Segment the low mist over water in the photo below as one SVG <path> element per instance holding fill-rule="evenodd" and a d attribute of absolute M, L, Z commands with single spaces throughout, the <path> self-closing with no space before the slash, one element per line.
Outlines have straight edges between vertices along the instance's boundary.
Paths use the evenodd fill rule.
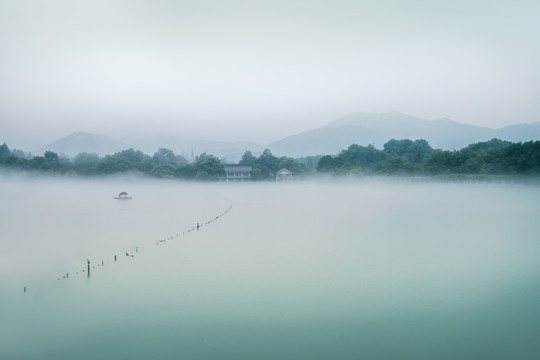
<path fill-rule="evenodd" d="M 540 283 L 539 240 L 540 189 L 535 186 L 425 183 L 327 182 L 212 184 L 122 179 L 100 180 L 0 180 L 0 285 L 0 359 L 152 359 L 459 359 L 533 359 L 540 351 L 536 336 L 540 330 Z M 131 200 L 113 199 L 121 190 L 129 193 Z M 91 264 L 90 277 L 87 272 L 87 258 Z"/>

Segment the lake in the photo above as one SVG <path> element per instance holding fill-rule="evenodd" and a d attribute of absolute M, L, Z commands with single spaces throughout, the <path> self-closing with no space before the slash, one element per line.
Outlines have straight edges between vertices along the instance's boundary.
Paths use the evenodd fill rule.
<path fill-rule="evenodd" d="M 403 183 L 389 181 L 261 183 L 193 183 L 130 178 L 75 180 L 1 177 L 0 182 L 0 359 L 482 359 L 536 359 L 540 353 L 540 221 L 540 187 L 534 186 L 491 184 Z M 132 200 L 114 200 L 120 191 L 128 191 Z"/>

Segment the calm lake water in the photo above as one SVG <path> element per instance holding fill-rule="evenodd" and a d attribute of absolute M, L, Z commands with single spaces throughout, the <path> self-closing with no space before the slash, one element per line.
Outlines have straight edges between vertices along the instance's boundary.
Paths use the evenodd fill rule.
<path fill-rule="evenodd" d="M 389 182 L 257 184 L 200 184 L 130 179 L 79 181 L 0 178 L 0 359 L 537 359 L 540 355 L 540 188 L 532 186 L 476 184 L 401 184 Z M 120 191 L 129 192 L 133 200 L 113 200 Z M 86 272 L 86 258 L 91 261 L 90 277 Z"/>

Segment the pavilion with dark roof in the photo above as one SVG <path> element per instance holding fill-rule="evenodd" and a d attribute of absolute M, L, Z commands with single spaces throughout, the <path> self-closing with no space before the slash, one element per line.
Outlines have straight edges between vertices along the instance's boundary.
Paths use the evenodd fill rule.
<path fill-rule="evenodd" d="M 251 181 L 252 165 L 238 164 L 225 164 L 224 167 L 225 176 L 221 177 L 219 181 L 232 182 L 247 182 Z"/>

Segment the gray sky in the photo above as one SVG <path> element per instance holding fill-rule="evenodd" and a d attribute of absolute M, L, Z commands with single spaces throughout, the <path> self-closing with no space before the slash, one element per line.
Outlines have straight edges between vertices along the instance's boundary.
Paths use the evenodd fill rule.
<path fill-rule="evenodd" d="M 287 135 L 321 126 L 341 116 L 358 111 L 382 112 L 399 111 L 427 119 L 450 118 L 456 121 L 496 128 L 515 123 L 540 121 L 540 1 L 442 1 L 432 0 L 402 1 L 315 1 L 180 1 L 19 1 L 0 0 L 0 142 L 6 141 L 12 147 L 40 145 L 77 131 L 118 135 L 157 131 L 226 140 L 251 140 L 266 143 Z"/>

